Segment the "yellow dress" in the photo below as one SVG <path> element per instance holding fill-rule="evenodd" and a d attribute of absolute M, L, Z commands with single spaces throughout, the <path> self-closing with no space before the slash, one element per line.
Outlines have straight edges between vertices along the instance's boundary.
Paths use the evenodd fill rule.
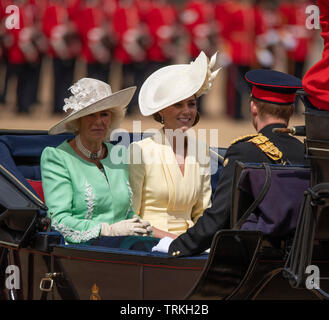
<path fill-rule="evenodd" d="M 184 176 L 181 171 L 172 148 L 162 129 L 153 136 L 137 142 L 130 144 L 130 162 L 129 166 L 130 176 L 130 183 L 133 194 L 132 201 L 135 212 L 140 215 L 142 219 L 149 221 L 151 225 L 162 230 L 178 235 L 184 233 L 188 228 L 192 226 L 203 213 L 203 211 L 211 205 L 211 194 L 209 148 L 203 143 L 192 138 L 188 140 L 188 148 L 185 160 Z M 200 153 L 195 151 L 200 149 Z"/>

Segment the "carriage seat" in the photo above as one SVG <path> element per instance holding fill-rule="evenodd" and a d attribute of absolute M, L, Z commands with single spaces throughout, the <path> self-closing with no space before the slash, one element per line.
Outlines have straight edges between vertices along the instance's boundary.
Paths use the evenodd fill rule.
<path fill-rule="evenodd" d="M 268 238 L 284 239 L 293 236 L 297 225 L 298 218 L 303 200 L 305 191 L 309 188 L 311 172 L 310 167 L 301 165 L 293 165 L 263 164 L 236 162 L 233 183 L 233 188 L 231 214 L 231 228 L 245 230 L 250 230 L 261 231 Z"/>
<path fill-rule="evenodd" d="M 0 136 L 0 163 L 9 171 L 26 187 L 35 194 L 37 195 L 44 201 L 41 181 L 40 158 L 43 149 L 48 146 L 56 147 L 66 139 L 72 137 L 72 135 L 58 135 L 52 136 L 45 134 L 41 135 L 4 135 Z"/>

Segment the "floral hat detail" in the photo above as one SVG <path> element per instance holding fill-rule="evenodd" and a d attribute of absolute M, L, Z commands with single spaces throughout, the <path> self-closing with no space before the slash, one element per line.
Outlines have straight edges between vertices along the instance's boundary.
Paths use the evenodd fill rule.
<path fill-rule="evenodd" d="M 66 112 L 72 111 L 67 117 L 57 123 L 49 130 L 49 134 L 52 135 L 67 132 L 76 132 L 76 127 L 73 121 L 85 116 L 88 115 L 105 110 L 110 109 L 112 114 L 111 124 L 109 129 L 109 133 L 120 126 L 121 123 L 125 116 L 125 109 L 131 100 L 136 89 L 136 87 L 130 87 L 113 93 L 109 84 L 99 80 L 91 78 L 82 78 L 68 89 L 73 93 L 69 98 L 64 99 L 65 104 L 62 109 Z"/>
<path fill-rule="evenodd" d="M 144 116 L 148 116 L 154 114 L 163 109 L 188 98 L 193 95 L 200 96 L 207 93 L 210 89 L 212 87 L 213 81 L 221 68 L 219 64 L 219 54 L 217 51 L 209 60 L 202 50 L 199 55 L 194 61 L 189 64 L 177 64 L 164 67 L 156 71 L 146 79 L 141 88 L 139 95 L 139 107 L 141 112 Z"/>

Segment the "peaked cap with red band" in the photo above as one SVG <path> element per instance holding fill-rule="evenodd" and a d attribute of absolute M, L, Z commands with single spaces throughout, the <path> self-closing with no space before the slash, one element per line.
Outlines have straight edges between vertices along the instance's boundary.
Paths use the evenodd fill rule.
<path fill-rule="evenodd" d="M 285 104 L 292 104 L 295 102 L 296 92 L 297 90 L 302 89 L 302 80 L 298 78 L 291 75 L 274 70 L 262 69 L 258 69 L 247 72 L 245 75 L 246 80 L 252 85 L 252 89 L 251 93 L 253 97 L 261 101 L 267 102 L 269 103 L 282 105 Z"/>

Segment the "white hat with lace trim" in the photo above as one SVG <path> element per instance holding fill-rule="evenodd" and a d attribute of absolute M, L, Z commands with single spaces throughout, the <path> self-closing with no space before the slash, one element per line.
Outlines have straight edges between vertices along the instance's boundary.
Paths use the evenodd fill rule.
<path fill-rule="evenodd" d="M 91 114 L 109 109 L 112 113 L 111 124 L 109 129 L 109 133 L 120 126 L 121 123 L 125 116 L 125 109 L 131 100 L 136 89 L 136 87 L 130 87 L 113 93 L 109 84 L 99 80 L 91 78 L 82 78 L 68 89 L 73 93 L 69 98 L 64 99 L 65 104 L 62 109 L 67 112 L 71 109 L 71 113 L 65 118 L 56 124 L 49 130 L 49 134 L 52 135 L 67 132 L 76 132 L 76 127 L 73 122 L 73 121 L 85 116 Z"/>

